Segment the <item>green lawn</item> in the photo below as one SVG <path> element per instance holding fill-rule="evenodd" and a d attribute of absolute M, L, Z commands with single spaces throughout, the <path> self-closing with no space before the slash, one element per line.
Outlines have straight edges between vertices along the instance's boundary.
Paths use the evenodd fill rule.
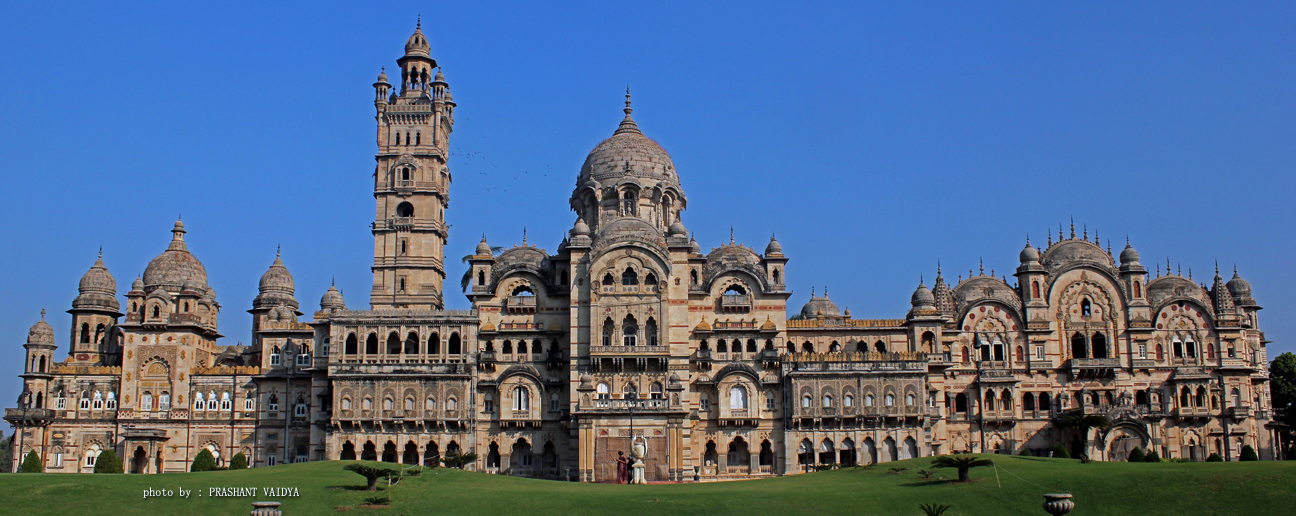
<path fill-rule="evenodd" d="M 371 493 L 360 491 L 365 479 L 341 468 L 346 462 L 319 462 L 268 467 L 242 471 L 154 475 L 0 474 L 0 496 L 6 513 L 30 515 L 103 514 L 193 515 L 247 514 L 253 500 L 280 500 L 286 516 L 335 513 L 396 515 L 410 514 L 477 514 L 498 516 L 612 514 L 643 515 L 732 514 L 755 515 L 881 514 L 920 515 L 919 503 L 942 503 L 954 506 L 946 515 L 1042 515 L 1042 493 L 1070 490 L 1074 495 L 1077 515 L 1140 515 L 1284 514 L 1293 511 L 1289 489 L 1296 484 L 1296 462 L 1202 463 L 1080 463 L 1075 460 L 993 456 L 1000 468 L 972 469 L 972 483 L 962 484 L 920 479 L 916 470 L 929 466 L 930 459 L 754 481 L 638 486 L 570 483 L 514 478 L 443 469 L 430 470 L 395 487 L 393 506 L 382 510 L 359 507 Z M 275 498 L 258 495 L 252 498 L 207 498 L 207 487 L 297 487 L 299 498 Z M 192 490 L 191 498 L 143 498 L 144 488 Z M 957 477 L 954 470 L 936 470 L 947 479 Z M 910 468 L 896 474 L 889 470 L 896 465 Z"/>

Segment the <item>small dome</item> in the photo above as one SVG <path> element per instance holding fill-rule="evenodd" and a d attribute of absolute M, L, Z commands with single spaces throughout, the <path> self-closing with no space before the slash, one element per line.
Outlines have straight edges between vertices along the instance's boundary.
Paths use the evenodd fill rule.
<path fill-rule="evenodd" d="M 684 236 L 688 234 L 687 230 L 683 224 L 677 220 L 671 223 L 668 229 L 668 235 L 673 236 Z"/>
<path fill-rule="evenodd" d="M 625 117 L 613 135 L 599 144 L 590 152 L 581 168 L 576 185 L 582 185 L 591 179 L 597 180 L 627 177 L 647 179 L 653 182 L 662 181 L 672 184 L 678 185 L 679 181 L 670 156 L 659 144 L 643 134 L 631 116 L 630 100 L 627 93 Z"/>
<path fill-rule="evenodd" d="M 385 72 L 385 67 L 380 73 L 378 77 L 376 82 L 381 83 L 387 83 L 388 81 L 388 77 L 386 73 Z"/>
<path fill-rule="evenodd" d="M 1040 258 L 1039 252 L 1027 242 L 1027 243 L 1019 255 L 1019 261 L 1022 263 L 1031 263 L 1038 262 Z"/>
<path fill-rule="evenodd" d="M 55 345 L 54 333 L 52 328 L 44 319 L 44 312 L 42 309 L 42 318 L 30 328 L 27 340 L 27 344 L 48 345 L 52 346 Z"/>
<path fill-rule="evenodd" d="M 476 247 L 475 252 L 477 256 L 492 256 L 491 248 L 486 239 L 484 233 L 480 242 Z"/>
<path fill-rule="evenodd" d="M 137 277 L 132 283 L 132 291 L 142 291 L 144 287 L 144 284 L 141 278 L 137 276 Z"/>
<path fill-rule="evenodd" d="M 334 310 L 345 309 L 344 298 L 338 289 L 334 286 L 331 286 L 322 297 L 320 303 L 321 310 Z"/>
<path fill-rule="evenodd" d="M 934 308 L 935 304 L 935 297 L 931 290 L 924 284 L 920 282 L 920 284 L 911 296 L 911 305 L 915 308 Z"/>
<path fill-rule="evenodd" d="M 83 294 L 91 292 L 101 292 L 115 295 L 116 291 L 116 284 L 115 279 L 106 268 L 101 257 L 100 257 L 82 277 L 79 284 L 79 291 Z"/>
<path fill-rule="evenodd" d="M 194 285 L 204 290 L 207 286 L 207 273 L 201 262 L 188 251 L 184 238 L 185 230 L 182 221 L 177 221 L 172 231 L 174 237 L 167 250 L 150 261 L 144 272 L 142 279 L 146 289 L 150 290 L 159 287 L 175 290 L 180 289 L 187 280 L 194 280 Z"/>
<path fill-rule="evenodd" d="M 1250 296 L 1252 293 L 1252 288 L 1248 281 L 1239 276 L 1235 268 L 1233 277 L 1227 282 L 1226 286 L 1232 295 L 1236 297 Z"/>
<path fill-rule="evenodd" d="M 445 78 L 440 69 L 441 68 L 438 68 L 434 78 L 435 83 L 436 82 L 445 82 Z"/>
<path fill-rule="evenodd" d="M 263 275 L 260 280 L 259 287 L 260 292 L 264 293 L 272 291 L 276 291 L 292 295 L 295 290 L 295 282 L 293 277 L 283 263 L 280 256 L 277 254 L 275 261 Z"/>
<path fill-rule="evenodd" d="M 696 241 L 696 240 L 691 238 L 690 241 L 691 254 L 696 255 L 701 255 L 700 245 Z"/>
<path fill-rule="evenodd" d="M 812 298 L 802 307 L 801 314 L 803 318 L 826 317 L 841 317 L 840 309 L 831 301 L 826 293 L 821 297 L 815 297 L 812 291 Z"/>
<path fill-rule="evenodd" d="M 1133 265 L 1138 264 L 1140 258 L 1138 252 L 1127 242 L 1126 246 L 1119 255 L 1120 260 L 1123 265 Z"/>
<path fill-rule="evenodd" d="M 777 330 L 777 327 L 775 323 L 774 324 L 768 315 L 767 320 L 761 325 L 760 329 L 763 331 L 772 331 Z"/>
<path fill-rule="evenodd" d="M 781 244 L 777 241 L 773 235 L 772 235 L 769 243 L 765 251 L 765 255 L 773 255 L 782 254 Z"/>
<path fill-rule="evenodd" d="M 406 55 L 420 55 L 426 57 L 430 57 L 430 46 L 425 36 L 421 31 L 421 21 L 416 30 L 407 41 L 405 45 Z"/>
<path fill-rule="evenodd" d="M 587 223 L 582 218 L 578 218 L 574 225 L 571 233 L 573 237 L 578 236 L 586 236 L 590 233 L 590 229 Z"/>

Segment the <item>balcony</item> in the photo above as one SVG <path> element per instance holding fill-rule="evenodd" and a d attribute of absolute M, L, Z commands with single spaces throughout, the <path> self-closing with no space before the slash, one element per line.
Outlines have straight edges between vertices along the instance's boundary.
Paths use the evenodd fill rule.
<path fill-rule="evenodd" d="M 669 355 L 670 351 L 668 346 L 659 346 L 637 345 L 631 346 L 621 345 L 619 346 L 590 346 L 590 355 L 595 356 L 622 355 Z"/>
<path fill-rule="evenodd" d="M 484 351 L 479 353 L 478 362 L 485 364 L 492 364 L 497 362 L 496 354 L 492 351 Z"/>
<path fill-rule="evenodd" d="M 536 313 L 536 296 L 509 296 L 506 301 L 506 306 L 509 314 L 532 314 Z"/>
<path fill-rule="evenodd" d="M 664 399 L 597 399 L 592 402 L 593 409 L 606 410 L 634 410 L 657 411 L 668 409 L 668 400 Z"/>
<path fill-rule="evenodd" d="M 698 350 L 693 354 L 692 360 L 698 362 L 712 362 L 712 350 Z"/>
<path fill-rule="evenodd" d="M 1070 360 L 1070 366 L 1072 377 L 1083 378 L 1088 378 L 1111 377 L 1115 375 L 1116 369 L 1120 367 L 1119 359 L 1113 358 L 1074 358 Z"/>
<path fill-rule="evenodd" d="M 720 302 L 720 311 L 723 313 L 746 313 L 751 311 L 752 307 L 751 297 L 748 295 L 730 295 L 722 295 Z"/>
<path fill-rule="evenodd" d="M 42 424 L 54 418 L 54 411 L 50 409 L 41 409 L 31 408 L 27 409 L 15 408 L 6 408 L 4 419 L 14 425 Z"/>
<path fill-rule="evenodd" d="M 1228 407 L 1228 414 L 1232 417 L 1238 419 L 1244 419 L 1251 416 L 1251 407 L 1247 405 Z"/>

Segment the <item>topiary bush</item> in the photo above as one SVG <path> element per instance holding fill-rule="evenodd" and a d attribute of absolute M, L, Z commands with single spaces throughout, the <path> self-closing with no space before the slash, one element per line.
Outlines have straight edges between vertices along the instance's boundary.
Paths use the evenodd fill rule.
<path fill-rule="evenodd" d="M 114 473 L 119 474 L 124 473 L 123 465 L 120 459 L 112 448 L 103 451 L 97 456 L 94 468 L 94 473 Z"/>
<path fill-rule="evenodd" d="M 1204 460 L 1207 462 L 1223 462 L 1223 458 L 1217 453 L 1212 453 Z"/>
<path fill-rule="evenodd" d="M 1154 450 L 1148 452 L 1144 458 L 1144 462 L 1153 462 L 1151 463 L 1161 462 L 1159 454 Z"/>
<path fill-rule="evenodd" d="M 1031 456 L 1033 455 L 1030 451 L 1029 449 L 1023 449 L 1017 454 L 1020 456 Z"/>
<path fill-rule="evenodd" d="M 238 452 L 232 457 L 230 462 L 229 469 L 233 470 L 237 470 L 246 469 L 248 465 L 247 457 L 242 452 Z"/>
<path fill-rule="evenodd" d="M 38 455 L 33 450 L 27 454 L 22 463 L 21 468 L 21 473 L 43 473 L 43 465 Z"/>
<path fill-rule="evenodd" d="M 1058 443 L 1052 450 L 1052 457 L 1056 458 L 1060 458 L 1067 459 L 1071 458 L 1069 453 L 1066 448 L 1064 444 Z"/>
<path fill-rule="evenodd" d="M 1130 452 L 1127 458 L 1127 462 L 1143 462 L 1145 458 L 1144 452 L 1139 448 L 1135 446 Z"/>
<path fill-rule="evenodd" d="M 1257 454 L 1255 450 L 1251 445 L 1248 444 L 1243 446 L 1241 453 L 1240 460 L 1243 461 L 1258 461 L 1259 459 Z"/>
<path fill-rule="evenodd" d="M 198 454 L 191 465 L 191 472 L 199 472 L 215 470 L 217 466 L 213 455 L 208 449 L 204 448 Z"/>

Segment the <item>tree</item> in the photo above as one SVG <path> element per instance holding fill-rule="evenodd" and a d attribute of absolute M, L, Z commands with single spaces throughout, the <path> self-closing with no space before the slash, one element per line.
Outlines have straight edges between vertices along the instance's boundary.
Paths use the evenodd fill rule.
<path fill-rule="evenodd" d="M 1069 459 L 1070 455 L 1064 444 L 1058 443 L 1052 450 L 1052 457 L 1057 458 Z"/>
<path fill-rule="evenodd" d="M 1135 446 L 1130 452 L 1127 458 L 1127 462 L 1143 462 L 1145 458 L 1144 452 L 1139 448 Z"/>
<path fill-rule="evenodd" d="M 106 449 L 99 453 L 95 462 L 94 473 L 115 473 L 119 474 L 124 472 L 123 464 L 113 449 Z"/>
<path fill-rule="evenodd" d="M 1033 455 L 1029 449 L 1025 448 L 1024 448 L 1017 454 L 1020 456 L 1031 456 Z"/>
<path fill-rule="evenodd" d="M 34 450 L 27 454 L 22 463 L 21 468 L 21 473 L 43 473 L 43 465 L 39 457 Z"/>
<path fill-rule="evenodd" d="M 246 455 L 241 452 L 239 452 L 232 457 L 230 462 L 229 469 L 233 470 L 246 469 L 248 465 Z"/>
<path fill-rule="evenodd" d="M 925 516 L 941 516 L 953 506 L 948 505 L 931 503 L 933 504 L 920 504 L 920 510 L 922 510 Z"/>
<path fill-rule="evenodd" d="M 350 464 L 344 467 L 344 470 L 351 471 L 363 476 L 367 479 L 367 485 L 366 490 L 375 492 L 378 479 L 400 474 L 397 470 L 366 465 L 358 464 Z"/>
<path fill-rule="evenodd" d="M 1269 370 L 1270 378 L 1271 403 L 1278 420 L 1289 426 L 1279 432 L 1283 447 L 1282 454 L 1285 459 L 1296 459 L 1296 449 L 1293 448 L 1292 439 L 1296 434 L 1293 430 L 1296 426 L 1296 354 L 1286 352 L 1281 354 L 1271 362 Z"/>
<path fill-rule="evenodd" d="M 1159 455 L 1155 450 L 1151 450 L 1146 454 L 1144 458 L 1144 462 L 1153 462 L 1151 463 L 1161 462 Z"/>
<path fill-rule="evenodd" d="M 1259 459 L 1256 451 L 1251 445 L 1247 444 L 1248 445 L 1244 445 L 1241 451 L 1240 461 L 1258 461 Z"/>
<path fill-rule="evenodd" d="M 10 472 L 10 464 L 12 463 L 13 453 L 14 435 L 11 436 L 0 441 L 0 464 L 4 464 L 4 467 L 0 467 L 0 473 L 6 473 Z"/>
<path fill-rule="evenodd" d="M 462 469 L 466 465 L 474 462 L 478 459 L 478 455 L 473 452 L 463 454 L 456 452 L 450 452 L 441 459 L 442 463 L 447 467 Z"/>
<path fill-rule="evenodd" d="M 217 465 L 214 457 L 209 449 L 203 448 L 198 454 L 191 465 L 191 472 L 196 472 L 211 471 L 216 469 Z"/>
<path fill-rule="evenodd" d="M 1211 453 L 1205 460 L 1205 462 L 1223 462 L 1223 458 L 1221 457 L 1219 453 Z"/>
<path fill-rule="evenodd" d="M 461 288 L 465 293 L 472 281 L 472 270 L 470 266 L 465 272 L 461 279 Z M 492 256 L 496 256 L 503 252 L 503 246 L 491 246 L 491 252 Z M 461 258 L 462 263 L 468 264 L 470 260 L 477 255 L 466 255 Z"/>
<path fill-rule="evenodd" d="M 969 471 L 971 468 L 992 466 L 994 462 L 988 459 L 980 459 L 973 455 L 947 455 L 936 457 L 933 462 L 933 467 L 938 468 L 953 468 L 957 469 L 960 483 L 969 481 Z"/>

